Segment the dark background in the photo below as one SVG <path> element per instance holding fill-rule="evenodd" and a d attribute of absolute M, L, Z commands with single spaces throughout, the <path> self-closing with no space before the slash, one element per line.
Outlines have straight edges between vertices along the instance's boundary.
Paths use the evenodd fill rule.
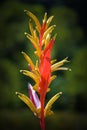
<path fill-rule="evenodd" d="M 12 0 L 2 0 L 0 6 L 0 11 L 1 9 L 0 16 L 0 130 L 8 130 L 13 129 L 11 130 L 24 129 L 28 130 L 31 129 L 40 129 L 38 120 L 36 118 L 24 103 L 19 100 L 15 93 L 17 91 L 21 92 L 28 95 L 27 88 L 27 83 L 29 82 L 33 83 L 33 81 L 22 75 L 19 71 L 21 69 L 27 69 L 27 65 L 20 51 L 26 51 L 35 63 L 35 58 L 33 55 L 34 50 L 31 44 L 24 35 L 24 32 L 29 32 L 28 25 L 29 17 L 24 14 L 24 9 L 28 10 L 35 14 L 41 22 L 45 12 L 47 12 L 48 16 L 54 15 L 54 20 L 53 18 L 52 24 L 56 24 L 55 31 L 52 33 L 57 33 L 57 36 L 54 47 L 52 51 L 52 58 L 56 58 L 59 61 L 67 57 L 71 61 L 65 65 L 72 69 L 72 72 L 67 71 L 59 72 L 61 71 L 56 72 L 57 78 L 53 82 L 50 87 L 51 87 L 51 91 L 47 94 L 46 103 L 52 96 L 58 92 L 62 91 L 63 93 L 59 100 L 53 105 L 53 109 L 55 114 L 51 116 L 46 119 L 47 129 L 54 130 L 80 130 L 87 129 L 87 9 L 87 5 L 85 0 Z"/>

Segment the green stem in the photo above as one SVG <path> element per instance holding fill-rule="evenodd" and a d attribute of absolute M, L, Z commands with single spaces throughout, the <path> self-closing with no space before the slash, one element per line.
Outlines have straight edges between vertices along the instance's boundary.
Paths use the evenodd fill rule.
<path fill-rule="evenodd" d="M 41 96 L 41 100 L 40 98 L 41 104 L 41 119 L 40 120 L 41 130 L 45 130 L 45 125 L 44 112 L 44 104 L 45 96 Z"/>

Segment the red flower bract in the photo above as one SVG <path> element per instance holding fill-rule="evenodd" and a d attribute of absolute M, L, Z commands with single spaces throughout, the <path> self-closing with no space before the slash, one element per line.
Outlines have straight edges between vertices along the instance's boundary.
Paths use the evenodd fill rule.
<path fill-rule="evenodd" d="M 40 95 L 42 95 L 42 93 L 46 93 L 46 91 L 47 91 L 50 80 L 51 72 L 51 53 L 50 55 L 52 47 L 54 43 L 54 39 L 52 39 L 49 44 L 45 49 L 42 54 L 40 58 L 40 64 L 39 68 L 41 79 L 40 78 L 39 91 Z"/>

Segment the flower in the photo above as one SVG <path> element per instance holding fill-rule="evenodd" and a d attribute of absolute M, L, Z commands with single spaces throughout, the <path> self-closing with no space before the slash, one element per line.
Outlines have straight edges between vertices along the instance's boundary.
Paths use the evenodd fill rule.
<path fill-rule="evenodd" d="M 29 97 L 21 93 L 17 92 L 16 93 L 21 100 L 29 107 L 34 114 L 35 115 L 39 118 L 40 117 L 40 113 L 41 105 L 39 98 L 36 92 L 35 93 L 35 89 L 34 91 L 33 88 L 31 84 L 29 82 L 28 85 Z"/>
<path fill-rule="evenodd" d="M 36 92 L 35 93 L 35 89 L 34 91 L 33 88 L 31 84 L 29 82 L 28 85 L 28 89 L 30 97 L 30 99 L 36 108 L 36 109 L 40 109 L 41 108 L 41 104 L 38 96 Z"/>
<path fill-rule="evenodd" d="M 16 93 L 21 100 L 29 107 L 36 117 L 37 116 L 40 120 L 41 116 L 40 114 L 41 108 L 41 103 L 39 98 L 36 92 L 33 88 L 31 84 L 29 83 L 28 82 L 28 87 L 29 97 L 21 93 L 17 92 Z M 44 113 L 44 117 L 48 117 L 46 116 L 53 114 L 53 111 L 51 111 L 52 106 L 55 101 L 59 98 L 62 93 L 63 92 L 60 92 L 58 93 L 50 99 L 46 106 L 45 105 Z"/>
<path fill-rule="evenodd" d="M 36 27 L 34 28 L 32 24 L 31 19 L 29 23 L 30 33 L 32 34 L 29 34 L 25 32 L 26 37 L 28 38 L 34 47 L 35 49 L 34 53 L 37 57 L 36 64 L 34 64 L 31 58 L 24 52 L 22 52 L 22 53 L 28 64 L 29 68 L 29 70 L 20 70 L 23 74 L 33 79 L 35 83 L 33 87 L 29 82 L 28 87 L 29 97 L 21 93 L 17 92 L 16 93 L 18 96 L 31 110 L 40 120 L 41 129 L 44 130 L 45 130 L 45 117 L 52 114 L 51 108 L 54 102 L 59 98 L 62 93 L 60 92 L 53 96 L 47 104 L 45 107 L 45 100 L 47 92 L 51 90 L 50 89 L 49 86 L 52 81 L 57 77 L 51 73 L 55 72 L 53 71 L 62 70 L 70 70 L 69 68 L 63 67 L 64 63 L 68 62 L 67 58 L 64 59 L 64 60 L 57 62 L 55 61 L 57 60 L 51 60 L 51 51 L 53 47 L 55 41 L 56 35 L 56 34 L 52 37 L 51 38 L 51 34 L 55 27 L 55 25 L 53 25 L 49 26 L 53 18 L 53 16 L 52 16 L 47 19 L 47 13 L 45 13 L 43 20 L 42 26 L 36 16 L 32 13 L 26 10 L 24 11 L 35 23 Z"/>

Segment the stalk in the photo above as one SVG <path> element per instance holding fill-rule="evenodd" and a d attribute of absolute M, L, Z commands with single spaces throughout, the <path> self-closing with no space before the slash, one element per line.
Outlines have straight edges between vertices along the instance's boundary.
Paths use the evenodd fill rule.
<path fill-rule="evenodd" d="M 40 122 L 41 130 L 45 130 L 45 125 L 44 112 L 44 106 L 45 96 L 42 96 L 42 94 L 40 99 L 41 103 L 41 117 Z"/>

